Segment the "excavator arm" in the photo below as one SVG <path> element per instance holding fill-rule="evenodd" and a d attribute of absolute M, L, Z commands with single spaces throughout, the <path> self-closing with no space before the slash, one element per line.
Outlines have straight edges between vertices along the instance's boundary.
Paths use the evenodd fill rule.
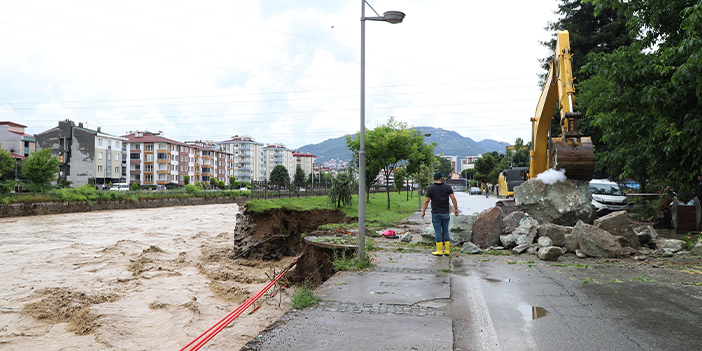
<path fill-rule="evenodd" d="M 577 128 L 577 121 L 581 114 L 573 111 L 574 93 L 573 77 L 571 65 L 572 55 L 570 51 L 569 35 L 568 31 L 558 31 L 557 36 L 557 43 L 554 57 L 549 64 L 549 72 L 540 97 L 532 123 L 532 150 L 530 150 L 530 162 L 529 177 L 532 178 L 549 169 L 563 169 L 568 178 L 586 180 L 591 179 L 594 173 L 595 159 L 591 139 L 582 135 Z M 557 105 L 560 110 L 562 135 L 557 138 L 551 138 L 549 134 L 554 111 Z"/>

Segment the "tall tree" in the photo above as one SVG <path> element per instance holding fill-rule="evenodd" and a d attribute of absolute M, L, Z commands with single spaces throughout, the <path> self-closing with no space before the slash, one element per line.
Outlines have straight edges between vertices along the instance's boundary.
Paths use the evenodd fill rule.
<path fill-rule="evenodd" d="M 586 113 L 589 104 L 590 96 L 581 87 L 582 83 L 587 82 L 592 75 L 589 71 L 580 69 L 586 65 L 589 54 L 612 53 L 619 47 L 629 45 L 634 42 L 634 37 L 626 27 L 627 20 L 625 15 L 611 8 L 601 8 L 598 13 L 596 5 L 586 0 L 561 0 L 556 12 L 559 16 L 559 20 L 547 24 L 546 30 L 553 32 L 552 39 L 540 43 L 549 50 L 549 56 L 540 60 L 543 68 L 540 85 L 543 86 L 549 67 L 549 61 L 555 56 L 556 32 L 560 30 L 565 30 L 569 31 L 571 52 L 573 53 L 572 70 L 575 80 L 576 95 L 575 104 L 575 110 L 582 113 L 583 117 L 578 121 L 578 129 L 586 136 L 591 137 L 596 153 L 611 148 L 609 144 L 602 140 L 602 132 L 601 128 L 592 123 L 592 119 Z M 551 127 L 551 135 L 558 137 L 561 133 L 560 112 L 556 109 Z M 602 169 L 606 163 L 598 161 L 598 168 Z M 520 157 L 519 162 L 524 162 Z"/>
<path fill-rule="evenodd" d="M 436 161 L 438 163 L 438 167 L 435 169 L 439 172 L 441 172 L 444 177 L 448 177 L 451 175 L 453 168 L 450 160 L 447 159 L 442 157 L 438 157 L 437 156 Z"/>
<path fill-rule="evenodd" d="M 287 183 L 290 182 L 290 176 L 286 167 L 282 165 L 278 165 L 274 167 L 274 168 L 271 172 L 269 179 L 270 181 L 275 182 L 283 182 Z"/>
<path fill-rule="evenodd" d="M 614 52 L 591 55 L 585 69 L 592 78 L 582 85 L 591 99 L 587 111 L 593 121 L 603 132 L 602 139 L 611 146 L 598 154 L 598 163 L 621 167 L 617 176 L 637 179 L 644 192 L 647 180 L 666 179 L 675 184 L 691 184 L 694 175 L 702 169 L 702 111 L 699 104 L 702 99 L 702 3 L 698 0 L 634 0 L 623 3 L 612 0 L 592 0 L 598 11 L 613 10 L 630 19 L 627 23 L 629 29 L 638 35 L 639 40 Z"/>
<path fill-rule="evenodd" d="M 306 175 L 305 174 L 304 170 L 298 165 L 295 172 L 294 177 L 294 182 L 297 183 L 301 183 L 305 182 Z"/>
<path fill-rule="evenodd" d="M 402 162 L 409 159 L 424 142 L 424 137 L 418 130 L 411 128 L 405 123 L 396 121 L 392 116 L 386 124 L 379 126 L 374 129 L 366 131 L 365 141 L 366 157 L 366 169 L 371 168 L 377 172 L 382 171 L 385 176 L 386 182 L 387 208 L 390 209 L 390 194 L 389 177 L 393 170 Z M 360 139 L 357 133 L 356 138 L 346 135 L 347 145 L 354 155 L 354 159 L 358 160 L 357 155 L 360 149 Z M 368 180 L 368 174 L 366 174 L 366 185 L 369 185 Z M 375 174 L 371 178 L 376 179 Z"/>
<path fill-rule="evenodd" d="M 50 149 L 42 149 L 33 153 L 24 161 L 22 169 L 23 176 L 31 183 L 29 187 L 31 191 L 43 191 L 49 183 L 56 179 L 56 176 L 59 171 L 59 161 L 57 157 L 52 155 Z"/>

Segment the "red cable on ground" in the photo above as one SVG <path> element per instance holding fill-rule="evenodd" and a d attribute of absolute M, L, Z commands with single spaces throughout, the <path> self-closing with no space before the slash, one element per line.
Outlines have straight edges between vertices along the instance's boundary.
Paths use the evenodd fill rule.
<path fill-rule="evenodd" d="M 287 267 L 260 291 L 248 299 L 206 331 L 178 351 L 183 351 L 196 342 L 189 351 L 197 351 L 240 315 L 268 290 L 294 266 L 301 256 L 301 255 L 293 260 Z"/>

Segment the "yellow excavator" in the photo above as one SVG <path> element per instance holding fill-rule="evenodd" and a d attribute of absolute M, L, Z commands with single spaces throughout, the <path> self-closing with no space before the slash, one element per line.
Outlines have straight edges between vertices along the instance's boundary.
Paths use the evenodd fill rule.
<path fill-rule="evenodd" d="M 574 80 L 572 72 L 572 56 L 568 31 L 558 31 L 554 58 L 550 60 L 548 75 L 540 96 L 534 116 L 531 120 L 532 124 L 532 148 L 530 152 L 530 166 L 526 179 L 534 178 L 539 174 L 549 169 L 564 170 L 567 178 L 571 179 L 588 180 L 592 179 L 595 166 L 595 158 L 591 138 L 582 135 L 577 128 L 577 122 L 581 114 L 573 111 L 574 101 Z M 560 110 L 561 136 L 553 138 L 549 135 L 556 105 Z M 500 200 L 497 205 L 507 209 L 514 207 L 513 200 Z M 511 172 L 507 174 L 520 175 L 524 172 Z M 506 178 L 507 182 L 516 180 Z"/>
<path fill-rule="evenodd" d="M 565 170 L 565 175 L 570 179 L 591 180 L 594 172 L 595 160 L 591 138 L 583 136 L 577 129 L 577 120 L 581 117 L 580 113 L 573 111 L 574 96 L 575 92 L 571 65 L 572 57 L 570 49 L 569 33 L 565 31 L 558 31 L 555 56 L 550 62 L 549 72 L 537 106 L 535 116 L 532 120 L 532 141 L 533 147 L 530 153 L 530 166 L 529 177 L 532 178 L 549 169 Z M 562 135 L 557 138 L 549 138 L 551 123 L 556 104 L 560 109 Z"/>

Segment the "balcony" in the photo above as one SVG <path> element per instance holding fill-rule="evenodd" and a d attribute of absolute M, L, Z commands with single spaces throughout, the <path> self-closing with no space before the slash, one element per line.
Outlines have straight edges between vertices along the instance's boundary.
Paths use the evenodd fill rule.
<path fill-rule="evenodd" d="M 166 170 L 157 170 L 157 172 L 155 173 L 160 174 L 167 174 L 170 172 Z"/>

